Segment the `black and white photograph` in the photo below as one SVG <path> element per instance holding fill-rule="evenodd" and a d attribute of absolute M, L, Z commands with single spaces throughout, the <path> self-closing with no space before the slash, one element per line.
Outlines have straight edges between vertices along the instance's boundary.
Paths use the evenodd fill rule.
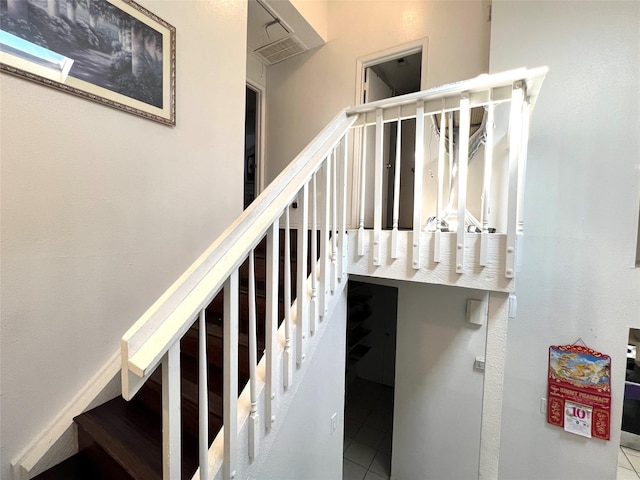
<path fill-rule="evenodd" d="M 171 26 L 132 1 L 86 0 L 0 0 L 0 26 L 3 31 L 73 60 L 68 83 L 73 93 L 82 95 L 77 86 L 86 83 L 99 89 L 87 88 L 88 97 L 129 111 L 139 109 L 142 101 L 142 112 L 133 111 L 148 117 L 159 114 L 161 122 L 175 124 L 173 109 L 175 69 L 175 29 Z"/>

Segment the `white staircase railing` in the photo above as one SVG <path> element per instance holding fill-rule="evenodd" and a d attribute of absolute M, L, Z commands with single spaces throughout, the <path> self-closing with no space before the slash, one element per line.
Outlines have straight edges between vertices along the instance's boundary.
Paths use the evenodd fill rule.
<path fill-rule="evenodd" d="M 338 279 L 345 281 L 343 260 L 346 247 L 345 224 L 346 182 L 344 176 L 347 146 L 346 134 L 356 118 L 341 112 L 298 157 L 129 330 L 122 338 L 122 380 L 123 396 L 130 400 L 143 385 L 158 366 L 162 363 L 163 441 L 164 478 L 180 478 L 180 340 L 199 318 L 200 352 L 206 349 L 205 309 L 217 294 L 224 288 L 223 390 L 224 454 L 224 478 L 235 477 L 238 451 L 238 348 L 239 300 L 238 269 L 246 259 L 250 259 L 249 303 L 250 317 L 249 337 L 250 365 L 250 455 L 255 455 L 257 435 L 256 382 L 256 347 L 255 278 L 253 268 L 253 250 L 265 235 L 267 239 L 265 417 L 270 420 L 275 414 L 276 379 L 283 378 L 285 387 L 290 387 L 293 377 L 294 363 L 301 364 L 305 350 L 303 331 L 308 330 L 309 317 L 307 313 L 310 297 L 307 287 L 307 235 L 297 234 L 297 287 L 295 307 L 295 338 L 292 331 L 290 245 L 290 206 L 297 198 L 298 232 L 305 232 L 308 227 L 308 195 L 310 182 L 313 190 L 313 250 L 317 248 L 316 230 L 320 232 L 319 243 L 321 258 L 314 270 L 320 268 L 319 280 L 315 280 L 319 297 L 313 299 L 315 316 L 323 317 L 328 313 L 327 295 Z M 277 344 L 279 230 L 281 219 L 285 224 L 285 325 L 284 376 L 275 372 Z M 200 454 L 200 472 L 209 472 L 207 377 L 207 355 L 199 355 Z M 321 222 L 317 224 L 316 188 L 319 183 L 322 188 Z M 342 225 L 339 229 L 330 225 Z"/>
<path fill-rule="evenodd" d="M 530 114 L 547 71 L 546 66 L 532 70 L 520 69 L 441 86 L 425 91 L 370 103 L 346 110 L 348 115 L 359 115 L 355 125 L 353 184 L 355 190 L 353 215 L 357 220 L 357 243 L 351 247 L 350 273 L 397 278 L 397 272 L 416 271 L 404 275 L 415 280 L 497 290 L 512 291 L 517 261 L 517 238 L 523 231 L 523 199 Z M 406 127 L 410 127 L 411 146 L 407 147 Z M 408 191 L 413 197 L 412 202 L 402 201 Z M 497 240 L 502 240 L 499 252 L 493 251 Z M 383 216 L 392 220 L 383 225 Z M 413 163 L 412 175 L 406 173 Z M 405 219 L 401 226 L 402 209 Z M 463 279 L 467 273 L 473 278 Z"/>
<path fill-rule="evenodd" d="M 347 280 L 347 215 L 349 203 L 357 213 L 358 234 L 357 255 L 363 259 L 369 240 L 367 206 L 373 205 L 371 264 L 377 269 L 389 261 L 408 261 L 414 270 L 424 269 L 424 234 L 435 237 L 432 262 L 446 263 L 444 235 L 455 235 L 457 248 L 449 252 L 456 274 L 465 273 L 465 242 L 470 230 L 480 236 L 480 266 L 497 261 L 492 255 L 503 256 L 505 278 L 512 278 L 515 272 L 516 236 L 522 229 L 522 196 L 529 114 L 547 69 L 522 70 L 490 75 L 342 111 L 284 171 L 122 337 L 122 386 L 124 398 L 132 399 L 158 366 L 162 364 L 163 439 L 164 478 L 180 478 L 180 339 L 199 320 L 199 403 L 200 407 L 199 468 L 195 478 L 207 478 L 216 471 L 207 437 L 208 405 L 205 309 L 217 294 L 224 289 L 223 392 L 223 478 L 232 479 L 238 472 L 238 389 L 239 267 L 249 258 L 249 348 L 250 356 L 248 456 L 254 459 L 258 450 L 258 411 L 264 412 L 263 426 L 268 430 L 277 408 L 276 393 L 292 385 L 294 371 L 305 357 L 305 332 L 313 334 L 329 311 L 330 294 Z M 401 245 L 401 168 L 409 168 L 402 156 L 402 120 L 415 119 L 414 164 L 411 246 L 403 257 Z M 477 221 L 467 202 L 469 152 L 478 146 L 470 143 L 473 108 L 486 106 L 486 148 Z M 267 241 L 265 354 L 263 375 L 257 373 L 254 249 L 266 234 Z M 511 101 L 508 134 L 507 199 L 490 211 L 495 169 L 493 123 L 502 119 L 501 105 Z M 389 230 L 383 230 L 384 125 L 396 123 L 396 168 L 393 178 L 393 200 L 388 202 L 392 220 Z M 285 267 L 284 276 L 285 310 L 283 353 L 278 341 L 278 284 L 279 230 L 283 222 L 285 231 Z M 492 221 L 501 217 L 495 210 L 503 210 L 506 247 L 501 254 L 487 248 Z M 437 159 L 435 200 L 432 205 L 424 200 L 423 170 Z M 373 168 L 373 195 L 369 198 L 368 159 L 359 155 L 367 150 L 367 126 L 375 126 Z M 291 272 L 290 261 L 291 204 L 296 200 L 297 255 L 296 272 Z M 436 144 L 437 155 L 430 152 L 431 135 L 425 133 L 429 116 L 441 134 Z M 291 305 L 291 275 L 296 275 L 296 301 Z M 256 381 L 264 381 L 264 395 L 258 398 Z M 307 272 L 307 252 L 311 250 L 311 272 Z M 277 372 L 279 355 L 283 357 L 283 372 Z M 353 130 L 365 131 L 351 140 Z M 351 189 L 356 190 L 356 200 L 351 202 Z M 264 398 L 264 405 L 258 408 L 259 398 Z M 355 142 L 353 155 L 348 147 Z M 450 164 L 446 169 L 447 150 Z M 382 243 L 389 239 L 389 249 Z"/>

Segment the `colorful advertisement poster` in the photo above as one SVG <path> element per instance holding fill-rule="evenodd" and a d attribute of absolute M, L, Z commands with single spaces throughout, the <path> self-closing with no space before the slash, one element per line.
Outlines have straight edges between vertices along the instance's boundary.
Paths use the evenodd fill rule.
<path fill-rule="evenodd" d="M 591 438 L 592 437 L 610 440 L 611 386 L 610 382 L 611 360 L 609 356 L 580 345 L 567 345 L 549 347 L 548 398 L 547 419 L 549 423 L 563 428 L 569 432 Z"/>

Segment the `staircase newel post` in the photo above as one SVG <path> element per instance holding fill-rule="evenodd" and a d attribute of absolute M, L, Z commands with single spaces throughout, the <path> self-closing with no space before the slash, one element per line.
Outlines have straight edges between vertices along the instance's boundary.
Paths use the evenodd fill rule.
<path fill-rule="evenodd" d="M 506 278 L 515 278 L 516 256 L 516 245 L 518 214 L 518 189 L 521 146 L 522 134 L 522 121 L 521 117 L 523 108 L 524 91 L 524 86 L 522 81 L 518 81 L 513 83 L 509 123 L 509 163 L 508 186 L 507 225 L 507 241 L 505 275 Z"/>

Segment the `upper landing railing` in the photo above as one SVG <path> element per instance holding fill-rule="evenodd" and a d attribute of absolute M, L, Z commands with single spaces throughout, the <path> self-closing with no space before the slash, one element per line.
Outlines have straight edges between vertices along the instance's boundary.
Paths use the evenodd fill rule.
<path fill-rule="evenodd" d="M 377 274 L 392 263 L 406 261 L 408 270 L 435 269 L 442 263 L 447 263 L 455 274 L 476 273 L 489 265 L 502 265 L 502 285 L 508 285 L 516 270 L 516 237 L 523 232 L 523 201 L 530 114 L 548 68 L 543 67 L 531 70 L 520 69 L 450 84 L 424 91 L 370 103 L 347 110 L 347 115 L 356 115 L 352 174 L 354 179 L 353 223 L 358 230 L 356 255 L 367 259 L 357 259 L 357 273 Z M 502 252 L 495 252 L 488 246 L 501 235 L 506 234 Z"/>
<path fill-rule="evenodd" d="M 425 234 L 436 237 L 432 261 L 444 261 L 440 236 L 456 235 L 455 272 L 464 273 L 465 237 L 479 231 L 481 242 L 480 264 L 491 262 L 486 246 L 492 231 L 506 232 L 505 277 L 514 277 L 516 236 L 522 228 L 522 199 L 529 115 L 547 68 L 531 70 L 522 69 L 474 79 L 357 107 L 340 113 L 122 337 L 122 395 L 130 400 L 162 363 L 163 441 L 164 478 L 179 479 L 181 470 L 180 341 L 195 322 L 199 322 L 199 468 L 194 478 L 213 478 L 222 466 L 224 479 L 245 478 L 239 452 L 245 452 L 251 460 L 259 454 L 259 439 L 271 434 L 277 417 L 278 395 L 287 395 L 297 369 L 301 368 L 306 348 L 330 311 L 332 296 L 347 281 L 347 212 L 351 204 L 359 227 L 357 250 L 362 256 L 367 242 L 365 227 L 373 226 L 373 265 L 383 265 L 383 212 L 387 209 L 390 232 L 390 258 L 400 260 L 403 253 L 399 240 L 406 222 L 412 231 L 411 252 L 404 250 L 414 269 L 421 269 Z M 208 439 L 208 403 L 205 310 L 219 292 L 224 291 L 223 398 L 223 430 L 210 446 Z M 238 402 L 239 268 L 248 258 L 249 383 Z M 257 355 L 254 249 L 266 235 L 266 264 L 265 353 L 261 361 Z M 467 180 L 474 151 L 485 150 L 479 186 Z M 291 272 L 290 213 L 295 213 L 297 230 L 311 235 L 297 234 L 296 272 Z M 284 226 L 284 274 L 279 276 L 279 230 Z M 496 175 L 501 165 L 495 160 L 504 149 L 507 153 L 505 176 Z M 279 286 L 284 295 L 284 322 L 278 327 Z M 414 130 L 410 148 L 403 148 L 404 131 Z M 394 176 L 383 177 L 385 162 L 392 165 Z M 295 302 L 291 297 L 291 275 L 296 275 Z M 248 425 L 248 435 L 239 437 L 239 425 Z M 402 192 L 411 191 L 413 201 L 404 203 Z M 425 182 L 422 173 L 435 172 L 435 189 L 430 174 Z M 425 132 L 428 119 L 435 126 L 430 134 Z M 239 438 L 248 438 L 248 446 L 239 448 Z M 368 164 L 369 152 L 374 152 L 373 169 Z M 501 134 L 500 125 L 504 118 L 508 127 Z M 308 252 L 313 260 L 307 270 Z M 479 193 L 476 203 L 468 200 Z M 506 148 L 500 147 L 503 134 Z M 504 113 L 501 106 L 510 105 Z"/>

